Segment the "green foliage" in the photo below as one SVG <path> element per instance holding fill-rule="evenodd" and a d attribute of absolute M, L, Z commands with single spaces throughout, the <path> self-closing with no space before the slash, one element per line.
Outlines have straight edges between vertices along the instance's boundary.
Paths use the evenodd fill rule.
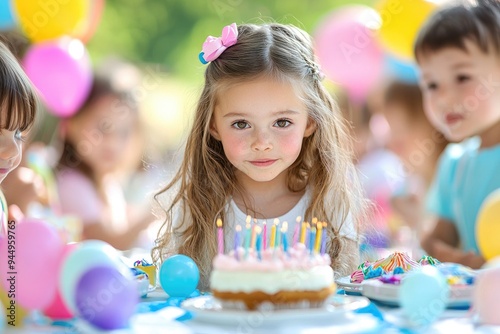
<path fill-rule="evenodd" d="M 219 36 L 223 26 L 232 23 L 255 23 L 271 21 L 294 24 L 312 33 L 323 17 L 339 6 L 350 4 L 353 0 L 283 0 L 277 1 L 259 0 L 107 0 L 101 23 L 95 35 L 88 45 L 90 53 L 95 61 L 110 55 L 117 55 L 136 62 L 162 64 L 174 74 L 188 78 L 199 75 L 202 67 L 197 58 L 203 42 L 208 35 Z M 370 0 L 361 0 L 360 3 L 368 4 Z"/>

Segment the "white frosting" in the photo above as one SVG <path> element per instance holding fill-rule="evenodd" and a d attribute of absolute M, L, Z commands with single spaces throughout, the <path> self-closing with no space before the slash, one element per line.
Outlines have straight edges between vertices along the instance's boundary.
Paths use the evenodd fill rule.
<path fill-rule="evenodd" d="M 258 254 L 254 250 L 245 251 L 240 247 L 236 253 L 232 251 L 228 255 L 221 254 L 217 255 L 213 262 L 213 269 L 210 281 L 212 290 L 231 292 L 248 292 L 261 291 L 269 294 L 273 294 L 280 291 L 316 291 L 333 286 L 334 273 L 330 266 L 330 257 L 326 254 L 311 254 L 302 243 L 293 246 L 285 253 L 280 248 L 266 250 Z"/>
<path fill-rule="evenodd" d="M 210 281 L 212 290 L 232 292 L 243 292 L 250 293 L 256 291 L 261 291 L 269 294 L 273 294 L 282 291 L 315 291 L 332 286 L 334 277 L 334 273 L 330 266 L 323 265 L 304 270 L 300 270 L 287 269 L 280 271 L 235 271 L 213 270 Z"/>

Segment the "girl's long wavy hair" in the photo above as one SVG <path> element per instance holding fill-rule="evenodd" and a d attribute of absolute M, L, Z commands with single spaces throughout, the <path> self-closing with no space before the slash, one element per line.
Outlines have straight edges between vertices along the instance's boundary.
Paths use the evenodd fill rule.
<path fill-rule="evenodd" d="M 205 83 L 196 110 L 194 122 L 188 138 L 182 163 L 174 178 L 156 195 L 156 199 L 165 192 L 176 189 L 176 193 L 166 211 L 166 219 L 158 234 L 157 243 L 152 252 L 154 262 L 161 262 L 171 255 L 180 253 L 191 257 L 198 265 L 201 277 L 200 288 L 207 289 L 212 260 L 217 251 L 215 218 L 225 219 L 225 207 L 233 194 L 239 191 L 233 166 L 225 156 L 221 142 L 212 137 L 209 131 L 218 94 L 225 87 L 234 83 L 267 76 L 296 85 L 300 89 L 311 120 L 316 123 L 316 129 L 312 135 L 304 139 L 299 157 L 289 169 L 287 180 L 290 191 L 303 191 L 306 186 L 311 189 L 312 199 L 303 219 L 310 221 L 313 217 L 330 222 L 328 231 L 329 239 L 328 249 L 332 260 L 332 266 L 338 275 L 344 275 L 353 270 L 358 260 L 358 242 L 350 242 L 339 234 L 344 222 L 350 214 L 357 227 L 362 218 L 365 206 L 360 185 L 353 165 L 349 138 L 343 118 L 330 95 L 321 84 L 321 74 L 315 62 L 311 39 L 307 34 L 294 26 L 273 23 L 259 26 L 247 24 L 238 26 L 238 43 L 223 52 L 220 57 L 208 65 L 205 72 Z"/>

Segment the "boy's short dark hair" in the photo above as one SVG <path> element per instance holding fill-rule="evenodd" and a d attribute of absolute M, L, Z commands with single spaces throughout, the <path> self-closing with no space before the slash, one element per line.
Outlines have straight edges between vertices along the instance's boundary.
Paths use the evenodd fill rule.
<path fill-rule="evenodd" d="M 421 29 L 416 40 L 414 48 L 414 52 L 416 60 L 423 54 L 439 50 L 445 47 L 456 47 L 466 51 L 465 40 L 470 40 L 476 43 L 479 48 L 485 53 L 493 51 L 500 55 L 500 0 L 459 0 L 445 6 L 433 14 L 427 21 Z M 492 46 L 495 50 L 489 50 Z"/>

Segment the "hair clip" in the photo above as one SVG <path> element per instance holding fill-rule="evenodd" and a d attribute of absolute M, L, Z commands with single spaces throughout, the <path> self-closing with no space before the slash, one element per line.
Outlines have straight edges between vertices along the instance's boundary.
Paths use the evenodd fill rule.
<path fill-rule="evenodd" d="M 202 46 L 202 51 L 199 55 L 199 59 L 202 64 L 206 64 L 218 58 L 227 48 L 236 44 L 237 40 L 238 32 L 237 27 L 235 22 L 230 25 L 228 25 L 223 28 L 221 37 L 208 36 Z"/>

